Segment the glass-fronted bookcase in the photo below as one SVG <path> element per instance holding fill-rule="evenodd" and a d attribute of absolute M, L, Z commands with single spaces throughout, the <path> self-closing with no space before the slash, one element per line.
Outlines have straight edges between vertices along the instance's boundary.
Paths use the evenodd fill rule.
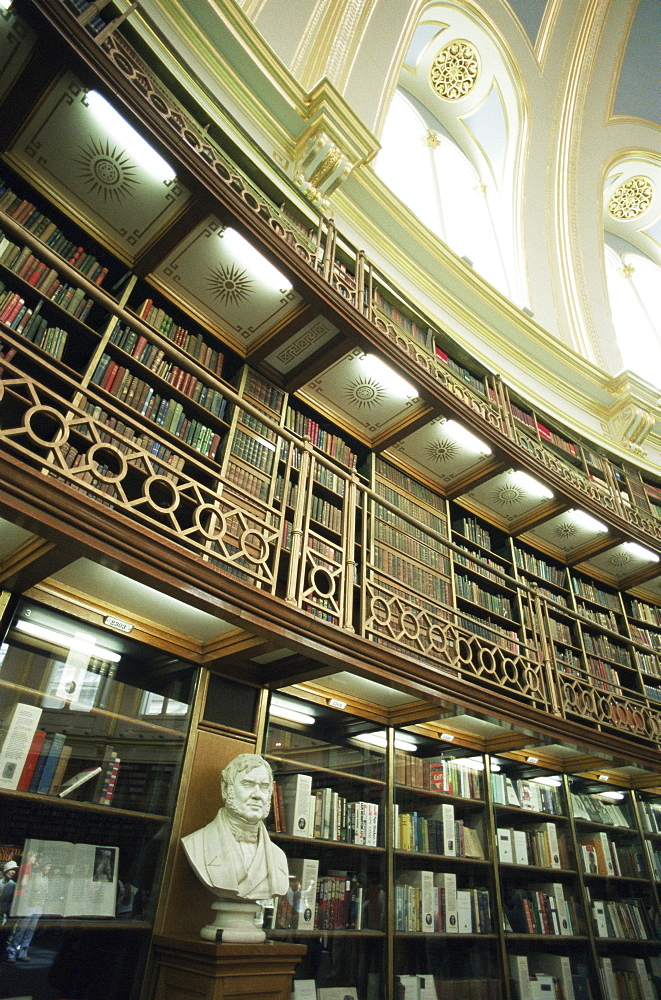
<path fill-rule="evenodd" d="M 603 787 L 598 776 L 553 771 L 548 761 L 526 753 L 479 753 L 442 732 L 425 733 L 425 726 L 386 729 L 318 699 L 308 701 L 280 693 L 273 696 L 263 750 L 274 768 L 276 788 L 269 829 L 290 860 L 290 893 L 264 914 L 269 938 L 306 943 L 308 950 L 295 975 L 293 998 L 370 1000 L 534 1000 L 539 996 L 560 1000 L 659 1000 L 661 984 L 661 927 L 659 911 L 661 806 L 656 795 Z"/>
<path fill-rule="evenodd" d="M 123 622 L 103 630 L 31 601 L 21 601 L 14 615 L 0 653 L 0 850 L 4 867 L 1 996 L 51 1000 L 56 997 L 135 1000 L 139 995 L 188 730 L 196 669 L 119 631 Z"/>

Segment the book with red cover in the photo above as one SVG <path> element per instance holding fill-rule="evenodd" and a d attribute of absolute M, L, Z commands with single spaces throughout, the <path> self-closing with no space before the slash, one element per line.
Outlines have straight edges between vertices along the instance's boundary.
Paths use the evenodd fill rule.
<path fill-rule="evenodd" d="M 28 791 L 30 784 L 37 761 L 40 755 L 44 740 L 46 736 L 46 732 L 42 730 L 36 730 L 16 789 L 20 791 Z"/>

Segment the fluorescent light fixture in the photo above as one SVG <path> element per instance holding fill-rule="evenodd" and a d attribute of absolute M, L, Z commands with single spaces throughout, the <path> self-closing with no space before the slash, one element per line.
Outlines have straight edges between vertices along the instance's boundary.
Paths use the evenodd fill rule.
<path fill-rule="evenodd" d="M 624 542 L 624 546 L 630 553 L 638 558 L 648 561 L 657 562 L 659 561 L 659 555 L 655 553 L 636 542 Z"/>
<path fill-rule="evenodd" d="M 544 485 L 522 470 L 510 470 L 510 477 L 514 480 L 517 485 L 526 490 L 530 495 L 544 499 L 549 499 L 553 498 L 553 493 Z"/>
<path fill-rule="evenodd" d="M 387 748 L 387 734 L 383 732 L 370 733 L 357 735 L 355 739 L 366 744 L 383 749 Z M 402 736 L 397 733 L 394 740 L 395 749 L 411 752 L 415 752 L 418 745 Z"/>
<path fill-rule="evenodd" d="M 367 374 L 382 383 L 387 390 L 394 395 L 410 398 L 417 398 L 419 394 L 415 388 L 378 357 L 372 354 L 365 354 L 362 360 L 363 367 L 367 370 Z"/>
<path fill-rule="evenodd" d="M 306 725 L 313 725 L 315 722 L 315 718 L 308 714 L 277 703 L 272 703 L 269 710 L 270 716 L 284 720 L 291 721 Z"/>
<path fill-rule="evenodd" d="M 121 655 L 103 647 L 97 646 L 94 637 L 80 631 L 71 635 L 54 630 L 25 619 L 19 619 L 15 626 L 17 630 L 32 636 L 81 653 L 86 653 L 90 656 L 117 663 L 121 661 Z"/>
<path fill-rule="evenodd" d="M 13 0 L 0 0 L 0 10 L 9 10 L 12 4 Z"/>
<path fill-rule="evenodd" d="M 562 783 L 562 779 L 559 776 L 555 775 L 553 776 L 549 776 L 539 777 L 531 779 L 534 782 L 544 786 L 553 787 L 561 787 Z"/>
<path fill-rule="evenodd" d="M 625 798 L 624 793 L 613 790 L 610 790 L 606 792 L 600 793 L 600 798 L 605 799 L 609 799 L 615 801 L 621 801 Z"/>
<path fill-rule="evenodd" d="M 443 422 L 444 429 L 454 441 L 462 447 L 473 452 L 486 456 L 492 453 L 491 448 L 463 426 L 452 419 L 448 419 Z"/>
<path fill-rule="evenodd" d="M 268 290 L 275 292 L 283 292 L 292 289 L 291 282 L 279 271 L 250 243 L 235 229 L 228 227 L 223 232 L 221 238 L 233 260 L 234 264 L 248 272 L 247 279 L 253 278 L 263 286 L 268 286 Z"/>
<path fill-rule="evenodd" d="M 125 152 L 135 160 L 137 164 L 159 181 L 169 182 L 175 179 L 176 173 L 173 169 L 114 108 L 98 91 L 92 90 L 87 93 L 86 98 L 87 105 L 99 123 L 107 133 L 109 139 L 123 147 Z"/>
<path fill-rule="evenodd" d="M 572 509 L 567 512 L 566 516 L 575 522 L 579 526 L 592 532 L 605 533 L 609 530 L 607 526 L 598 520 L 580 509 Z"/>

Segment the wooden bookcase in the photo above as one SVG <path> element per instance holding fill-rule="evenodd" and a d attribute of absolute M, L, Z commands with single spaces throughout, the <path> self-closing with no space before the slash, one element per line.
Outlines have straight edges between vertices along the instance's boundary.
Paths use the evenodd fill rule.
<path fill-rule="evenodd" d="M 11 781 L 4 772 L 0 793 L 0 842 L 3 859 L 15 858 L 22 868 L 4 933 L 4 944 L 18 962 L 3 964 L 3 986 L 14 996 L 22 980 L 31 991 L 42 988 L 27 978 L 20 963 L 25 956 L 37 970 L 53 966 L 50 979 L 63 996 L 90 989 L 102 1000 L 116 1000 L 138 990 L 147 956 L 187 738 L 196 671 L 189 663 L 172 661 L 172 671 L 160 677 L 156 664 L 161 653 L 117 632 L 84 624 L 33 601 L 21 601 L 8 630 L 0 671 L 0 698 L 4 720 L 17 705 L 33 713 L 32 752 Z M 19 901 L 22 892 L 29 904 L 33 879 L 42 870 L 46 879 L 35 907 L 37 937 L 17 954 L 12 943 L 29 918 Z M 67 846 L 85 845 L 74 869 L 65 857 Z M 94 776 L 67 791 L 69 779 L 80 778 L 89 770 Z M 52 739 L 51 765 L 44 756 Z M 144 670 L 152 663 L 154 668 L 147 683 Z M 67 899 L 67 916 L 56 899 Z M 74 898 L 67 892 L 75 884 Z"/>

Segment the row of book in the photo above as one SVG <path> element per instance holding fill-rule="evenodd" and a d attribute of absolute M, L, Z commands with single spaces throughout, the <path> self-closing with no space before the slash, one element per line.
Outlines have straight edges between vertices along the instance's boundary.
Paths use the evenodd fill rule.
<path fill-rule="evenodd" d="M 221 420 L 226 408 L 226 400 L 222 393 L 209 387 L 186 371 L 166 360 L 162 352 L 152 345 L 146 343 L 138 360 L 147 367 L 157 377 L 171 385 L 173 389 L 197 403 Z M 104 352 L 91 377 L 91 381 L 130 406 L 141 411 L 149 387 L 147 383 L 118 362 L 114 362 L 108 354 Z"/>
<path fill-rule="evenodd" d="M 503 1000 L 502 984 L 499 978 L 472 977 L 450 978 L 419 974 L 414 975 L 398 975 L 397 980 L 401 991 L 398 995 L 401 1000 Z"/>
<path fill-rule="evenodd" d="M 326 528 L 339 534 L 342 528 L 342 510 L 326 499 L 313 493 L 310 502 L 310 518 Z M 298 494 L 298 484 L 290 483 L 285 504 L 295 509 L 297 504 Z"/>
<path fill-rule="evenodd" d="M 591 633 L 584 630 L 583 635 L 585 647 L 588 652 L 612 660 L 624 666 L 630 666 L 630 661 L 628 648 L 617 645 L 604 635 Z"/>
<path fill-rule="evenodd" d="M 645 940 L 650 936 L 644 914 L 643 902 L 639 899 L 634 898 L 615 900 L 597 899 L 593 900 L 591 906 L 594 930 L 598 938 L 620 938 L 632 940 Z"/>
<path fill-rule="evenodd" d="M 648 969 L 644 958 L 632 956 L 619 956 L 615 958 L 604 956 L 599 959 L 601 974 L 606 1000 L 657 1000 L 658 995 L 654 980 Z M 656 969 L 661 971 L 659 960 L 656 956 L 647 961 L 653 961 Z M 657 971 L 657 983 L 659 982 Z"/>
<path fill-rule="evenodd" d="M 428 345 L 430 331 L 428 327 L 422 326 L 384 297 L 378 288 L 374 288 L 372 295 L 373 305 L 384 313 L 408 333 L 415 340 L 424 346 Z"/>
<path fill-rule="evenodd" d="M 587 659 L 587 664 L 588 672 L 593 681 L 594 688 L 611 693 L 620 693 L 620 683 L 619 676 L 616 670 L 609 664 L 600 659 L 590 655 Z"/>
<path fill-rule="evenodd" d="M 661 609 L 653 606 L 632 597 L 631 602 L 631 613 L 640 619 L 654 625 L 661 627 Z"/>
<path fill-rule="evenodd" d="M 435 873 L 431 871 L 411 871 L 398 874 L 395 889 L 395 929 L 403 932 L 480 934 L 492 932 L 492 924 L 489 891 L 485 888 L 458 889 L 455 873 Z"/>
<path fill-rule="evenodd" d="M 603 798 L 598 794 L 593 795 L 585 793 L 572 792 L 571 797 L 572 814 L 577 818 L 603 824 L 630 828 L 631 824 L 628 813 L 628 809 L 620 805 L 615 801 L 609 798 Z"/>
<path fill-rule="evenodd" d="M 455 526 L 456 530 L 467 539 L 488 550 L 492 550 L 492 541 L 489 533 L 475 518 L 464 516 L 458 519 Z"/>
<path fill-rule="evenodd" d="M 526 889 L 514 888 L 506 890 L 503 894 L 503 913 L 506 932 L 543 935 L 568 936 L 576 934 L 580 925 L 576 903 L 573 897 L 565 894 L 562 882 L 540 884 Z"/>
<path fill-rule="evenodd" d="M 450 804 L 445 804 L 434 809 L 435 816 L 428 816 L 413 812 L 402 813 L 396 804 L 394 811 L 394 847 L 399 850 L 432 854 L 443 856 L 482 859 L 484 855 L 484 849 L 479 832 L 476 828 L 469 825 L 462 819 L 454 819 L 454 807 Z"/>
<path fill-rule="evenodd" d="M 140 306 L 137 313 L 140 318 L 155 328 L 158 332 L 195 359 L 202 365 L 220 377 L 222 374 L 225 358 L 222 352 L 206 343 L 201 332 L 195 334 L 178 324 L 162 309 L 155 307 L 151 299 L 147 299 Z M 133 354 L 135 345 L 140 339 L 140 335 L 136 334 L 130 327 L 125 327 L 122 339 L 117 344 L 128 353 Z"/>
<path fill-rule="evenodd" d="M 513 629 L 508 629 L 501 624 L 490 619 L 486 614 L 480 619 L 463 612 L 459 617 L 460 624 L 470 632 L 515 654 L 520 652 L 519 634 Z"/>
<path fill-rule="evenodd" d="M 311 775 L 301 774 L 276 775 L 273 800 L 273 818 L 275 832 L 289 835 L 342 842 L 363 846 L 376 846 L 378 838 L 379 803 L 367 801 L 350 801 L 329 786 L 313 789 Z"/>
<path fill-rule="evenodd" d="M 146 337 L 139 335 L 130 328 L 117 324 L 110 336 L 110 341 L 184 395 L 194 400 L 216 415 L 220 415 L 225 410 L 226 400 L 222 393 L 208 386 L 192 373 L 174 364 L 165 357 L 164 351 L 148 341 Z M 103 387 L 118 395 L 120 391 L 115 389 L 118 374 L 109 374 L 106 369 L 102 376 Z"/>
<path fill-rule="evenodd" d="M 369 900 L 361 881 L 352 872 L 346 871 L 319 876 L 319 859 L 305 858 L 292 858 L 288 860 L 289 876 L 289 886 L 286 894 L 273 900 L 274 912 L 270 924 L 277 929 L 312 930 L 335 930 L 344 929 L 361 930 L 364 925 L 364 911 L 369 909 Z"/>
<path fill-rule="evenodd" d="M 232 438 L 231 454 L 235 456 L 256 469 L 268 474 L 272 472 L 275 459 L 275 450 L 272 443 L 247 433 L 237 427 Z"/>
<path fill-rule="evenodd" d="M 93 778 L 97 779 L 91 799 L 98 804 L 110 805 L 114 793 L 120 762 L 116 752 L 112 747 L 106 746 L 99 762 L 81 770 L 74 766 L 75 758 L 72 745 L 66 743 L 66 734 L 62 732 L 49 733 L 39 727 L 43 709 L 23 702 L 16 702 L 0 724 L 0 788 L 33 793 L 39 795 L 64 797 Z"/>
<path fill-rule="evenodd" d="M 356 467 L 357 456 L 343 439 L 320 426 L 318 422 L 307 416 L 303 413 L 288 406 L 286 411 L 284 424 L 287 429 L 302 437 L 308 437 L 314 445 L 330 457 L 352 469 Z"/>
<path fill-rule="evenodd" d="M 532 779 L 513 778 L 502 772 L 491 772 L 490 778 L 493 801 L 497 804 L 512 806 L 535 811 L 558 814 L 563 813 L 562 794 L 559 786 L 539 782 Z"/>
<path fill-rule="evenodd" d="M 455 552 L 454 559 L 455 563 L 468 569 L 484 578 L 493 582 L 502 587 L 506 585 L 500 576 L 494 570 L 502 572 L 504 568 L 503 564 L 499 563 L 492 559 L 484 555 L 480 555 L 481 563 L 477 563 L 473 554 L 467 549 L 462 546 L 458 546 L 462 551 Z M 486 568 L 482 563 L 486 563 L 494 569 L 492 570 Z"/>
<path fill-rule="evenodd" d="M 532 552 L 515 545 L 514 550 L 514 561 L 518 567 L 560 588 L 566 589 L 567 572 L 565 567 L 552 565 Z"/>
<path fill-rule="evenodd" d="M 4 304 L 12 297 L 12 293 L 8 292 L 5 283 L 0 280 L 0 321 L 4 322 L 19 335 L 34 344 L 50 356 L 58 360 L 61 360 L 67 341 L 67 331 L 60 327 L 49 325 L 48 319 L 41 314 L 42 301 L 38 302 L 34 309 L 26 307 L 16 311 L 13 320 L 9 321 L 1 319 L 5 312 Z"/>
<path fill-rule="evenodd" d="M 162 396 L 144 381 L 122 369 L 124 381 L 117 387 L 123 394 L 125 404 L 161 427 L 200 453 L 213 459 L 221 442 L 221 435 L 203 423 L 187 416 L 182 403 L 172 397 Z M 99 363 L 92 377 L 92 381 L 100 385 L 105 371 L 111 362 L 110 356 L 104 354 L 102 359 L 104 364 Z M 120 398 L 112 389 L 107 389 L 114 395 Z M 125 384 L 126 392 L 122 392 Z"/>
<path fill-rule="evenodd" d="M 603 590 L 591 582 L 578 576 L 575 574 L 571 574 L 571 582 L 572 588 L 575 594 L 596 604 L 600 604 L 620 614 L 622 610 L 618 594 Z"/>
<path fill-rule="evenodd" d="M 550 626 L 550 630 L 552 638 L 561 643 L 568 645 L 576 645 L 575 640 L 570 625 L 565 621 L 561 621 L 554 617 L 549 617 Z"/>
<path fill-rule="evenodd" d="M 445 518 L 438 515 L 438 508 L 442 505 L 440 496 L 424 485 L 403 471 L 378 456 L 375 456 L 375 472 L 378 477 L 391 483 L 395 486 L 397 491 L 395 495 L 403 500 L 407 498 L 402 495 L 407 494 L 427 504 L 431 512 L 436 511 L 436 516 L 445 524 Z M 381 492 L 377 484 L 377 492 Z"/>
<path fill-rule="evenodd" d="M 85 411 L 102 425 L 105 430 L 99 430 L 99 440 L 110 444 L 124 454 L 130 454 L 137 448 L 143 449 L 155 458 L 159 459 L 159 473 L 168 477 L 168 466 L 173 470 L 170 478 L 176 479 L 175 473 L 183 469 L 185 461 L 182 455 L 176 454 L 163 443 L 145 433 L 141 433 L 118 417 L 110 414 L 92 401 L 87 401 L 84 406 Z"/>
<path fill-rule="evenodd" d="M 577 609 L 582 615 L 601 627 L 609 629 L 613 631 L 618 631 L 618 624 L 615 614 L 612 610 L 595 608 L 579 601 L 577 604 Z"/>
<path fill-rule="evenodd" d="M 92 299 L 86 297 L 84 288 L 70 285 L 60 279 L 57 271 L 41 261 L 37 260 L 27 247 L 22 248 L 11 241 L 0 230 L 0 264 L 34 287 L 45 299 L 58 305 L 68 313 L 84 323 L 94 303 Z M 17 292 L 10 292 L 3 301 L 0 320 L 10 325 L 21 320 L 29 308 L 24 298 Z"/>
<path fill-rule="evenodd" d="M 423 567 L 396 553 L 379 545 L 374 545 L 374 567 L 417 592 L 425 595 L 431 600 L 437 600 L 440 604 L 452 605 L 451 586 L 448 579 L 429 572 Z"/>
<path fill-rule="evenodd" d="M 579 840 L 583 869 L 586 873 L 637 878 L 643 877 L 641 859 L 634 845 L 622 843 L 618 844 L 607 836 L 605 832 L 588 835 L 582 835 Z"/>
<path fill-rule="evenodd" d="M 375 492 L 385 500 L 405 513 L 415 518 L 421 524 L 425 525 L 443 536 L 447 536 L 447 520 L 436 512 L 429 510 L 385 483 L 381 483 L 377 478 L 375 485 Z M 441 502 L 440 498 L 435 498 L 433 494 L 429 493 L 428 502 L 436 502 L 437 506 Z M 405 482 L 409 482 L 409 478 L 403 475 L 402 478 Z M 377 470 L 383 468 L 383 463 L 377 465 Z M 419 496 L 416 492 L 414 496 Z"/>
<path fill-rule="evenodd" d="M 491 612 L 512 619 L 513 617 L 512 601 L 501 593 L 494 593 L 486 590 L 461 572 L 455 575 L 456 588 L 458 596 Z"/>
<path fill-rule="evenodd" d="M 471 764 L 465 763 L 460 759 L 448 759 L 441 757 L 423 758 L 396 750 L 395 761 L 395 782 L 399 784 L 439 792 L 464 798 L 483 799 L 482 771 Z"/>
<path fill-rule="evenodd" d="M 521 829 L 506 827 L 497 827 L 498 856 L 501 862 L 527 866 L 532 865 L 546 868 L 565 869 L 570 867 L 568 853 L 565 838 L 559 837 L 555 822 L 544 822 Z"/>
<path fill-rule="evenodd" d="M 642 804 L 642 820 L 644 829 L 648 832 L 661 834 L 661 803 L 643 800 Z"/>
<path fill-rule="evenodd" d="M 447 576 L 450 574 L 450 562 L 447 555 L 434 546 L 433 540 L 423 532 L 410 526 L 401 520 L 393 523 L 396 519 L 382 508 L 377 506 L 377 520 L 374 526 L 374 534 L 381 542 L 390 545 L 406 555 Z"/>
<path fill-rule="evenodd" d="M 247 369 L 243 393 L 254 402 L 279 415 L 284 401 L 285 395 L 283 391 L 270 383 L 251 368 Z"/>
<path fill-rule="evenodd" d="M 254 473 L 249 472 L 243 465 L 238 464 L 230 459 L 227 464 L 225 469 L 224 476 L 226 480 L 252 496 L 264 501 L 268 500 L 269 492 L 269 481 Z"/>
<path fill-rule="evenodd" d="M 5 181 L 0 180 L 0 211 L 21 225 L 73 267 L 86 276 L 88 280 L 98 285 L 102 283 L 109 269 L 101 265 L 93 255 L 83 247 L 68 239 L 58 226 L 46 216 L 29 201 L 14 193 Z"/>
<path fill-rule="evenodd" d="M 660 635 L 656 632 L 652 632 L 648 629 L 643 628 L 630 623 L 629 626 L 631 637 L 635 640 L 643 644 L 651 647 L 655 649 L 659 647 Z"/>
<path fill-rule="evenodd" d="M 589 995 L 584 987 L 584 976 L 574 976 L 570 958 L 563 954 L 540 953 L 524 954 L 512 954 L 508 956 L 512 989 L 514 1000 L 569 1000 L 576 1000 Z"/>

